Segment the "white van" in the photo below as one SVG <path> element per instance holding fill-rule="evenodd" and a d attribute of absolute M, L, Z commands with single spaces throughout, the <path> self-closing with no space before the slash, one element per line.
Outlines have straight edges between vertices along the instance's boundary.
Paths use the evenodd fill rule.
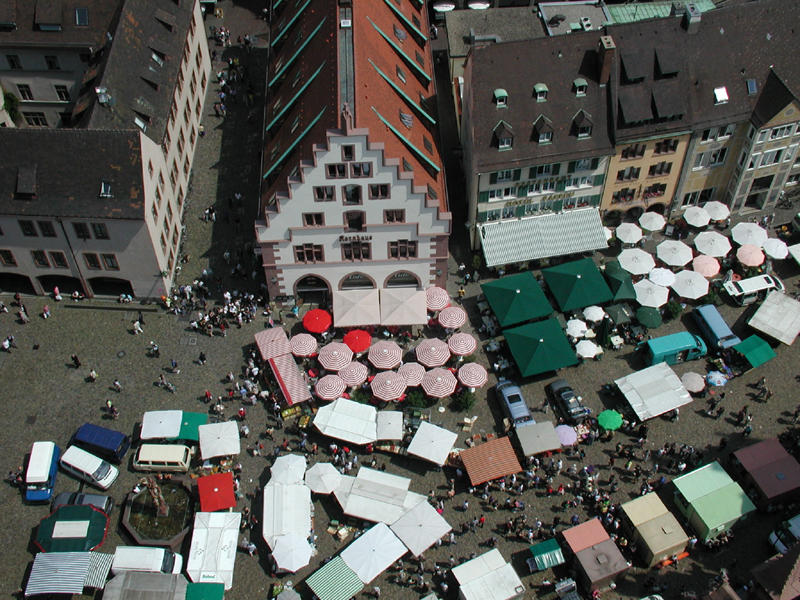
<path fill-rule="evenodd" d="M 773 290 L 784 291 L 784 285 L 778 278 L 772 275 L 761 275 L 737 281 L 728 281 L 724 283 L 724 289 L 727 293 L 735 302 L 741 306 L 752 304 L 758 300 L 763 299 L 769 291 Z"/>
<path fill-rule="evenodd" d="M 172 574 L 180 574 L 183 564 L 183 556 L 163 548 L 134 546 L 118 546 L 112 562 L 111 571 L 114 575 L 131 571 L 142 571 Z"/>
<path fill-rule="evenodd" d="M 782 554 L 786 554 L 791 547 L 795 545 L 800 537 L 800 515 L 797 515 L 786 521 L 781 522 L 775 531 L 771 532 L 769 536 L 769 541 L 776 551 Z"/>
<path fill-rule="evenodd" d="M 194 453 L 194 449 L 184 445 L 156 444 L 143 444 L 139 449 L 134 458 L 132 464 L 134 469 L 145 471 L 161 471 L 184 472 L 188 471 Z"/>
<path fill-rule="evenodd" d="M 70 446 L 61 457 L 61 465 L 64 470 L 72 475 L 104 490 L 109 488 L 115 481 L 119 473 L 118 469 L 106 461 L 76 446 Z"/>

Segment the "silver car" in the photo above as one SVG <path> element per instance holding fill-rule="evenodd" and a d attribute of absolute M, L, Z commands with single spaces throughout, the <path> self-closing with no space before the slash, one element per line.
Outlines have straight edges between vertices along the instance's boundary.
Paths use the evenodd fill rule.
<path fill-rule="evenodd" d="M 535 422 L 522 394 L 520 387 L 516 383 L 500 378 L 497 383 L 496 390 L 500 396 L 502 409 L 504 414 L 515 427 L 527 426 L 535 423 Z"/>

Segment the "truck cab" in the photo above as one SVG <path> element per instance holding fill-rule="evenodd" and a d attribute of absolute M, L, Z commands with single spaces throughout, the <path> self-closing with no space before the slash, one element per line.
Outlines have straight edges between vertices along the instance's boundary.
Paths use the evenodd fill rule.
<path fill-rule="evenodd" d="M 685 331 L 669 335 L 654 338 L 641 343 L 639 347 L 644 351 L 645 363 L 649 366 L 664 362 L 671 365 L 700 358 L 707 354 L 707 347 L 703 339 L 696 335 Z"/>

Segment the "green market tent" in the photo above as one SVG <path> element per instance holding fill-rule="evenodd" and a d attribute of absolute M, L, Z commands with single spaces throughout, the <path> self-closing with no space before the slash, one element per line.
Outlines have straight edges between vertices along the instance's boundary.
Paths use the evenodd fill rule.
<path fill-rule="evenodd" d="M 635 313 L 629 305 L 624 303 L 620 304 L 616 304 L 608 305 L 605 309 L 607 314 L 615 325 L 630 324 Z"/>
<path fill-rule="evenodd" d="M 95 549 L 104 543 L 109 521 L 109 517 L 97 508 L 89 505 L 62 505 L 40 522 L 36 536 L 35 542 L 42 552 L 83 552 Z"/>
<path fill-rule="evenodd" d="M 529 548 L 535 562 L 537 569 L 541 571 L 550 568 L 563 564 L 566 562 L 561 549 L 555 538 L 551 538 L 547 540 L 531 546 Z"/>
<path fill-rule="evenodd" d="M 553 311 L 552 307 L 545 296 L 538 281 L 531 272 L 527 271 L 504 277 L 495 281 L 487 283 L 481 285 L 482 290 L 501 327 L 506 327 L 527 321 L 549 316 Z"/>
<path fill-rule="evenodd" d="M 561 311 L 569 311 L 595 304 L 602 304 L 609 301 L 613 298 L 612 293 L 594 262 L 589 257 L 566 263 L 542 270 L 542 274 Z"/>
<path fill-rule="evenodd" d="M 357 574 L 345 563 L 340 555 L 331 560 L 307 578 L 305 582 L 316 596 L 321 600 L 348 600 L 361 591 L 364 586 Z"/>
<path fill-rule="evenodd" d="M 197 442 L 199 439 L 198 426 L 208 424 L 208 414 L 204 413 L 192 412 L 183 411 L 181 421 L 179 433 L 176 439 L 182 440 L 193 441 Z"/>
<path fill-rule="evenodd" d="M 187 586 L 185 600 L 223 600 L 225 591 L 223 583 L 218 583 L 204 582 L 196 583 L 190 582 Z"/>
<path fill-rule="evenodd" d="M 507 343 L 521 374 L 525 377 L 559 369 L 563 367 L 573 365 L 578 362 L 575 352 L 569 343 L 564 332 L 556 319 L 552 318 L 547 320 L 523 325 L 503 331 Z"/>
<path fill-rule="evenodd" d="M 619 262 L 615 261 L 611 261 L 605 265 L 604 273 L 608 284 L 613 294 L 613 300 L 617 301 L 624 300 L 635 300 L 636 296 L 631 275 L 620 266 Z"/>
<path fill-rule="evenodd" d="M 659 310 L 656 308 L 644 306 L 641 306 L 636 309 L 636 318 L 641 325 L 649 329 L 653 329 L 657 328 L 663 324 L 663 320 Z"/>
<path fill-rule="evenodd" d="M 765 340 L 754 334 L 733 347 L 733 349 L 740 353 L 753 368 L 757 367 L 767 362 L 776 356 L 775 352 Z"/>

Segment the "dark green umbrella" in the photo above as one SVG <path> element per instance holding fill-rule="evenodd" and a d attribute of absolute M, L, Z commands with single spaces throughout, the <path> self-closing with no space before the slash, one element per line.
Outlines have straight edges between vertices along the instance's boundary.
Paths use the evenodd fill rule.
<path fill-rule="evenodd" d="M 636 298 L 635 290 L 633 286 L 631 275 L 621 267 L 617 261 L 611 261 L 605 265 L 605 276 L 613 295 L 614 301 L 625 300 L 631 300 Z"/>
<path fill-rule="evenodd" d="M 596 304 L 602 304 L 612 299 L 612 293 L 595 263 L 589 257 L 580 260 L 568 262 L 542 270 L 542 275 L 558 305 L 561 311 L 569 311 Z"/>
<path fill-rule="evenodd" d="M 503 330 L 503 332 L 508 346 L 521 374 L 525 377 L 559 369 L 576 364 L 578 360 L 561 327 L 556 319 L 550 319 Z"/>
<path fill-rule="evenodd" d="M 545 296 L 538 281 L 531 272 L 526 271 L 504 277 L 495 281 L 487 283 L 481 285 L 482 290 L 501 327 L 506 327 L 527 321 L 549 316 L 554 310 Z"/>
<path fill-rule="evenodd" d="M 598 424 L 604 429 L 608 431 L 613 431 L 619 429 L 622 424 L 622 415 L 615 410 L 605 410 L 598 415 L 597 420 Z"/>
<path fill-rule="evenodd" d="M 40 522 L 36 536 L 35 543 L 44 552 L 83 552 L 95 549 L 104 542 L 110 517 L 92 505 L 63 505 Z"/>
<path fill-rule="evenodd" d="M 614 304 L 606 307 L 606 312 L 615 325 L 620 325 L 630 323 L 634 315 L 633 311 L 629 305 L 622 303 L 624 304 Z"/>
<path fill-rule="evenodd" d="M 655 329 L 663 324 L 663 320 L 660 311 L 655 308 L 642 306 L 636 309 L 636 318 L 641 325 L 649 329 Z"/>

